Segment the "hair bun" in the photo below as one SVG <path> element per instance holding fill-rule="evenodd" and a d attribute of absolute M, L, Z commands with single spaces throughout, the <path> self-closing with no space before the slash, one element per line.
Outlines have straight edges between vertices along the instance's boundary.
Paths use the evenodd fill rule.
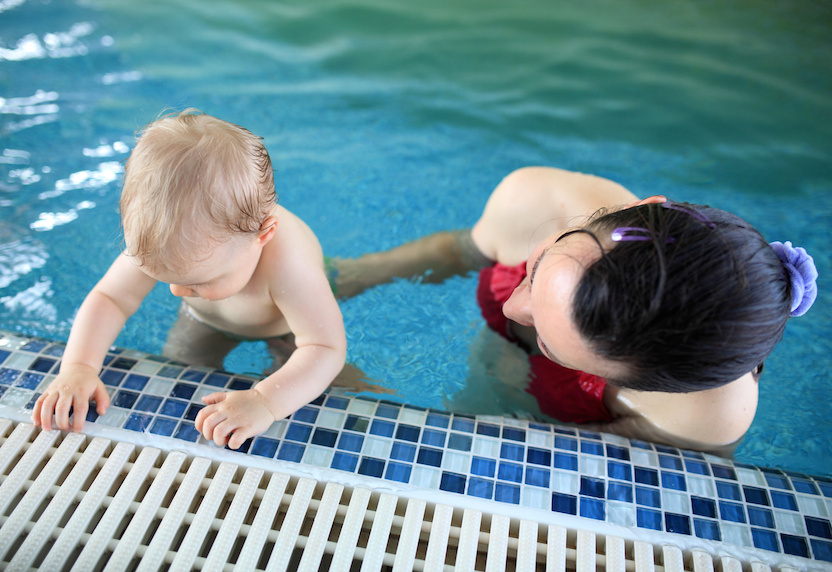
<path fill-rule="evenodd" d="M 792 299 L 790 317 L 800 316 L 806 313 L 813 304 L 817 296 L 817 283 L 818 273 L 813 258 L 801 247 L 794 248 L 790 241 L 784 243 L 778 242 L 770 242 L 771 246 L 775 251 L 787 272 L 791 285 L 791 293 Z"/>

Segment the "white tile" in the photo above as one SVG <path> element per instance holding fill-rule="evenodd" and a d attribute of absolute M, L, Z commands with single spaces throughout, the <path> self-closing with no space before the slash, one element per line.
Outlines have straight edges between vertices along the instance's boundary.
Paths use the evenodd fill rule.
<path fill-rule="evenodd" d="M 500 459 L 500 454 L 501 444 L 499 439 L 476 435 L 473 440 L 472 451 L 473 454 L 489 458 Z"/>
<path fill-rule="evenodd" d="M 722 541 L 731 544 L 744 547 L 753 547 L 753 542 L 750 527 L 743 525 L 724 522 L 720 522 L 720 526 L 722 533 Z"/>
<path fill-rule="evenodd" d="M 28 369 L 38 356 L 24 352 L 16 352 L 7 358 L 2 367 L 13 369 L 22 370 Z"/>
<path fill-rule="evenodd" d="M 580 455 L 579 460 L 579 469 L 582 474 L 589 475 L 596 477 L 606 477 L 606 459 L 601 457 L 588 455 Z"/>
<path fill-rule="evenodd" d="M 526 445 L 549 449 L 554 448 L 554 436 L 551 432 L 547 433 L 530 429 L 527 432 Z"/>
<path fill-rule="evenodd" d="M 443 453 L 442 468 L 445 470 L 463 474 L 469 474 L 470 472 L 471 461 L 472 455 L 465 454 L 448 450 Z"/>
<path fill-rule="evenodd" d="M 316 425 L 327 428 L 334 429 L 342 429 L 346 418 L 346 414 L 340 411 L 336 411 L 327 409 L 322 409 L 317 418 Z"/>
<path fill-rule="evenodd" d="M 636 465 L 647 467 L 658 467 L 658 462 L 656 453 L 639 449 L 631 449 L 631 461 Z"/>
<path fill-rule="evenodd" d="M 320 467 L 328 467 L 331 465 L 334 454 L 334 449 L 309 445 L 304 453 L 302 461 L 303 463 Z"/>
<path fill-rule="evenodd" d="M 0 399 L 0 403 L 13 407 L 23 407 L 30 401 L 34 393 L 33 391 L 12 387 L 11 386 Z"/>
<path fill-rule="evenodd" d="M 265 436 L 274 438 L 278 439 L 282 439 L 285 434 L 286 430 L 288 426 L 288 421 L 284 419 L 279 421 L 274 422 L 263 434 Z"/>
<path fill-rule="evenodd" d="M 157 374 L 159 370 L 163 367 L 163 364 L 153 361 L 143 360 L 138 363 L 131 369 L 131 373 L 136 373 L 146 375 L 153 375 Z"/>
<path fill-rule="evenodd" d="M 434 468 L 417 465 L 414 465 L 411 475 L 410 484 L 411 485 L 428 489 L 438 489 L 441 477 L 441 470 Z"/>
<path fill-rule="evenodd" d="M 636 524 L 636 511 L 635 506 L 631 503 L 627 503 L 616 501 L 606 501 L 606 521 L 612 523 L 628 527 L 634 527 Z"/>
<path fill-rule="evenodd" d="M 378 403 L 376 403 L 358 399 L 353 399 L 348 407 L 348 411 L 354 414 L 364 416 L 372 416 L 375 412 Z"/>
<path fill-rule="evenodd" d="M 716 497 L 716 488 L 712 479 L 704 477 L 699 477 L 691 475 L 687 475 L 687 487 L 690 494 L 710 498 Z"/>
<path fill-rule="evenodd" d="M 687 515 L 692 512 L 689 495 L 665 489 L 661 489 L 662 501 L 662 509 L 668 512 Z"/>
<path fill-rule="evenodd" d="M 191 399 L 191 401 L 198 403 L 202 403 L 202 398 L 218 391 L 218 388 L 209 386 L 199 386 L 194 393 Z"/>
<path fill-rule="evenodd" d="M 735 468 L 736 473 L 740 483 L 757 486 L 766 486 L 767 483 L 761 471 L 736 467 Z"/>
<path fill-rule="evenodd" d="M 828 518 L 830 514 L 823 500 L 819 497 L 807 495 L 802 495 L 798 494 L 797 496 L 798 506 L 801 512 L 807 515 L 812 516 Z"/>
<path fill-rule="evenodd" d="M 410 425 L 415 425 L 419 426 L 425 424 L 427 413 L 426 411 L 412 410 L 413 409 L 402 408 L 398 417 L 398 422 Z"/>
<path fill-rule="evenodd" d="M 364 441 L 361 453 L 363 455 L 383 459 L 387 459 L 390 454 L 392 446 L 392 441 L 377 437 L 367 436 Z"/>
<path fill-rule="evenodd" d="M 175 385 L 174 381 L 161 378 L 153 378 L 146 384 L 144 391 L 150 394 L 160 396 L 168 396 Z"/>
<path fill-rule="evenodd" d="M 553 470 L 551 474 L 550 485 L 552 490 L 560 493 L 578 495 L 580 488 L 580 477 L 578 473 L 565 471 Z"/>
<path fill-rule="evenodd" d="M 45 375 L 35 390 L 36 392 L 43 393 L 46 389 L 54 380 L 56 376 L 54 375 Z"/>
<path fill-rule="evenodd" d="M 130 412 L 126 410 L 111 406 L 104 415 L 98 417 L 95 423 L 113 427 L 122 427 L 128 418 Z"/>
<path fill-rule="evenodd" d="M 774 513 L 776 526 L 778 531 L 805 536 L 807 533 L 802 515 L 798 513 L 789 511 L 779 511 L 775 510 Z"/>
<path fill-rule="evenodd" d="M 551 498 L 551 494 L 550 490 L 533 487 L 523 486 L 521 492 L 521 505 L 526 507 L 547 510 L 551 510 L 552 503 Z"/>

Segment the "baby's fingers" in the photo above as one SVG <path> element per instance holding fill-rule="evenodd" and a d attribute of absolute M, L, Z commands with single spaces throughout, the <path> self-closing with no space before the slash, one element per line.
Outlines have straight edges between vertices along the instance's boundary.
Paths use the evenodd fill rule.
<path fill-rule="evenodd" d="M 57 394 L 48 392 L 42 394 L 38 399 L 33 410 L 33 421 L 35 425 L 41 425 L 44 430 L 48 431 L 52 429 L 53 411 L 58 398 Z"/>
<path fill-rule="evenodd" d="M 223 401 L 227 398 L 228 392 L 216 392 L 211 394 L 210 394 L 203 397 L 202 400 L 206 405 L 210 405 L 219 403 Z"/>
<path fill-rule="evenodd" d="M 83 427 L 89 407 L 89 403 L 87 399 L 75 397 L 73 404 L 73 416 L 72 431 L 79 432 L 83 429 Z"/>

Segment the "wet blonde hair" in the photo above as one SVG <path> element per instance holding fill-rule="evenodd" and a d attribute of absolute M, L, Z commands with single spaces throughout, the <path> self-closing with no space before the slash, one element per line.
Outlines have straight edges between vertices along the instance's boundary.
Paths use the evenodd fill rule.
<path fill-rule="evenodd" d="M 260 137 L 241 127 L 191 109 L 163 116 L 137 132 L 137 143 L 126 164 L 120 207 L 126 254 L 152 270 L 187 270 L 210 252 L 210 247 L 223 241 L 259 231 L 272 211 L 276 200 L 271 161 Z"/>

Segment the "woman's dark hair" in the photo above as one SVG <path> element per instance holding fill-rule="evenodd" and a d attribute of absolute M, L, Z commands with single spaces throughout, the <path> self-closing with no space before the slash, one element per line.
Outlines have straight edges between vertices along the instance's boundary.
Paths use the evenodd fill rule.
<path fill-rule="evenodd" d="M 619 227 L 635 227 L 642 240 L 620 241 L 587 269 L 577 288 L 573 304 L 573 319 L 582 336 L 601 357 L 626 365 L 627 374 L 609 381 L 617 386 L 646 391 L 689 392 L 718 387 L 741 377 L 762 363 L 782 337 L 790 308 L 790 285 L 776 253 L 756 230 L 734 214 L 709 207 L 674 203 L 672 208 L 658 204 L 643 205 L 597 216 L 585 229 L 601 239 Z"/>

